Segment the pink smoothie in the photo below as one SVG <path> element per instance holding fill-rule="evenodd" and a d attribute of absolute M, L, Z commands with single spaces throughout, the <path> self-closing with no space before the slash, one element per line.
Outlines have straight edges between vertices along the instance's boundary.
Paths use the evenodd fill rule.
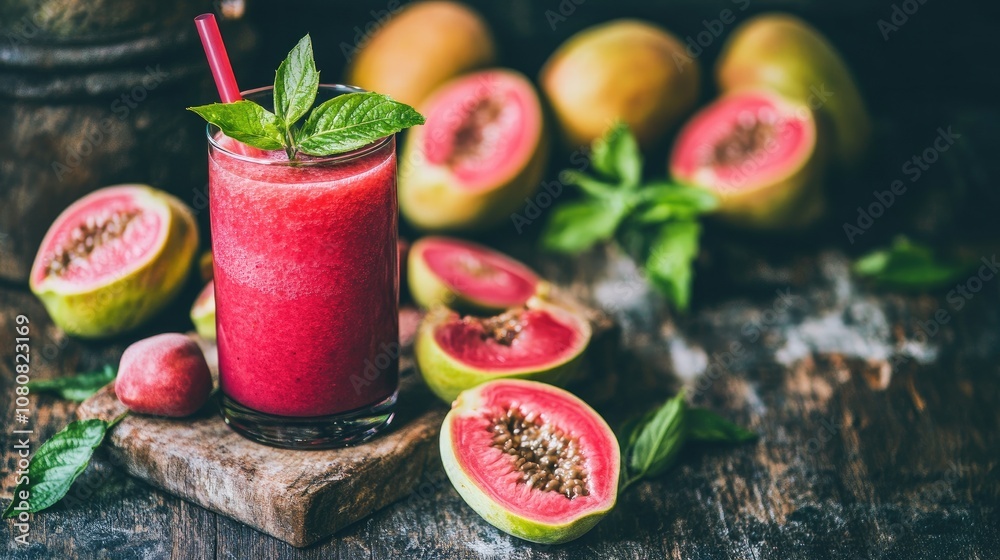
<path fill-rule="evenodd" d="M 267 414 L 302 417 L 343 413 L 379 402 L 396 391 L 398 379 L 398 308 L 396 162 L 393 138 L 359 156 L 346 161 L 295 166 L 246 161 L 213 147 L 210 151 L 209 174 L 212 241 L 214 256 L 220 377 L 222 392 L 244 406 Z M 288 163 L 284 153 L 275 152 L 254 157 Z"/>

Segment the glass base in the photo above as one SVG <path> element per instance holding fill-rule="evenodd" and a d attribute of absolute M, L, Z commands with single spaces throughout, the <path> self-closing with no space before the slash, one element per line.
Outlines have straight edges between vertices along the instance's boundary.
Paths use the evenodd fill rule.
<path fill-rule="evenodd" d="M 363 443 L 388 426 L 393 418 L 398 391 L 387 398 L 370 406 L 340 414 L 316 417 L 292 417 L 267 414 L 247 408 L 222 394 L 220 406 L 224 420 L 234 431 L 256 442 L 276 447 L 294 449 L 327 449 L 351 446 Z"/>

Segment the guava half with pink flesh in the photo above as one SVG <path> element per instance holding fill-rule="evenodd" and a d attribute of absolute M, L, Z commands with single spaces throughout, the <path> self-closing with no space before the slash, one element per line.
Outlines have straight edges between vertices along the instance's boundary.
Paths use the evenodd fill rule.
<path fill-rule="evenodd" d="M 567 391 L 543 383 L 520 380 L 498 380 L 480 385 L 459 395 L 443 423 L 440 438 L 441 457 L 447 475 L 462 498 L 489 523 L 513 536 L 539 543 L 558 544 L 580 537 L 600 521 L 616 504 L 621 459 L 618 441 L 607 423 L 587 404 Z"/>
<path fill-rule="evenodd" d="M 518 378 L 540 380 L 562 386 L 578 378 L 583 355 L 592 335 L 589 322 L 568 310 L 537 298 L 532 298 L 526 304 L 489 317 L 462 315 L 443 307 L 432 309 L 425 317 L 418 331 L 415 347 L 417 365 L 425 381 L 434 393 L 447 402 L 453 401 L 462 391 L 488 381 L 500 378 Z"/>
<path fill-rule="evenodd" d="M 685 124 L 674 145 L 669 164 L 671 176 L 679 182 L 709 190 L 719 197 L 718 215 L 734 223 L 761 229 L 791 229 L 804 227 L 819 218 L 826 206 L 820 179 L 822 164 L 817 144 L 817 126 L 813 114 L 807 106 L 766 91 L 748 90 L 728 94 L 702 109 Z"/>
<path fill-rule="evenodd" d="M 415 242 L 410 251 L 408 261 L 408 282 L 411 295 L 418 304 L 426 308 L 441 304 L 453 309 L 471 312 L 495 313 L 509 308 L 524 305 L 538 290 L 539 278 L 531 269 L 514 259 L 497 251 L 475 243 L 447 237 L 425 237 Z"/>
<path fill-rule="evenodd" d="M 181 201 L 166 193 L 145 185 L 130 184 L 102 188 L 73 203 L 57 217 L 45 237 L 35 258 L 30 279 L 31 290 L 40 298 L 55 323 L 69 334 L 87 338 L 109 337 L 137 327 L 166 305 L 179 291 L 190 270 L 198 244 L 197 226 L 192 213 Z"/>
<path fill-rule="evenodd" d="M 199 336 L 207 340 L 215 341 L 217 336 L 216 325 L 216 310 L 214 280 L 208 282 L 199 295 L 192 307 L 190 314 L 191 319 Z"/>
<path fill-rule="evenodd" d="M 442 85 L 419 107 L 427 122 L 410 130 L 404 148 L 398 184 L 400 210 L 403 216 L 418 229 L 433 231 L 483 229 L 499 223 L 521 208 L 540 183 L 548 152 L 548 142 L 541 105 L 535 88 L 527 78 L 515 71 L 494 69 L 464 75 Z"/>

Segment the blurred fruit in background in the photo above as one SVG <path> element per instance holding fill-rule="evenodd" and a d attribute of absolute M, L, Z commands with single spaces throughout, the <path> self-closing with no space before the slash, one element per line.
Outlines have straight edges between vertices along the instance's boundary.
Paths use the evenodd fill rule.
<path fill-rule="evenodd" d="M 699 111 L 684 125 L 674 145 L 669 164 L 671 176 L 679 182 L 708 190 L 716 194 L 719 200 L 718 215 L 732 223 L 759 229 L 792 229 L 805 227 L 821 216 L 825 206 L 822 186 L 823 158 L 817 147 L 817 128 L 811 110 L 804 104 L 783 98 L 780 94 L 764 90 L 744 90 L 726 95 Z"/>
<path fill-rule="evenodd" d="M 217 335 L 216 326 L 216 311 L 214 281 L 210 281 L 202 290 L 192 307 L 190 313 L 190 318 L 199 336 L 207 340 L 214 341 Z"/>
<path fill-rule="evenodd" d="M 495 48 L 492 36 L 487 24 L 480 15 L 470 8 L 456 2 L 415 2 L 394 16 L 365 43 L 347 70 L 346 83 L 388 95 L 411 106 L 417 106 L 436 88 L 446 81 L 463 73 L 492 64 L 495 58 Z"/>
<path fill-rule="evenodd" d="M 787 14 L 774 13 L 756 16 L 735 29 L 725 44 L 715 69 L 718 85 L 724 91 L 746 88 L 769 88 L 808 105 L 821 119 L 829 122 L 833 156 L 837 162 L 850 167 L 861 164 L 870 142 L 871 124 L 864 102 L 848 68 L 834 47 L 814 28 L 797 17 Z"/>
<path fill-rule="evenodd" d="M 107 338 L 138 327 L 167 305 L 177 294 L 190 271 L 199 242 L 197 225 L 190 209 L 172 195 L 145 185 L 118 185 L 97 190 L 66 208 L 50 227 L 35 259 L 30 278 L 30 288 L 41 300 L 54 322 L 69 334 L 86 338 Z"/>
<path fill-rule="evenodd" d="M 421 230 L 438 231 L 467 231 L 487 228 L 507 219 L 539 185 L 547 164 L 548 144 L 541 104 L 535 89 L 529 80 L 518 72 L 504 69 L 492 69 L 465 75 L 443 85 L 418 107 L 426 119 L 426 124 L 411 129 L 405 142 L 398 180 L 400 210 L 409 223 Z"/>
<path fill-rule="evenodd" d="M 540 84 L 553 109 L 563 135 L 570 147 L 588 146 L 605 132 L 614 121 L 621 120 L 628 124 L 641 144 L 646 147 L 657 143 L 692 108 L 698 97 L 700 73 L 697 60 L 688 57 L 681 42 L 673 35 L 660 27 L 638 20 L 616 20 L 581 31 L 567 40 L 547 61 L 540 74 Z"/>

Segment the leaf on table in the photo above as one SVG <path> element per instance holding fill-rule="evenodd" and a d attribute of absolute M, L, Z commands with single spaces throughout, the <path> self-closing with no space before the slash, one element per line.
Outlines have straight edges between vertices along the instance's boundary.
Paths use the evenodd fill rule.
<path fill-rule="evenodd" d="M 56 393 L 65 399 L 79 402 L 87 399 L 116 378 L 116 370 L 110 365 L 105 365 L 102 370 L 82 373 L 71 376 L 52 379 L 30 381 L 26 386 L 32 391 Z"/>

